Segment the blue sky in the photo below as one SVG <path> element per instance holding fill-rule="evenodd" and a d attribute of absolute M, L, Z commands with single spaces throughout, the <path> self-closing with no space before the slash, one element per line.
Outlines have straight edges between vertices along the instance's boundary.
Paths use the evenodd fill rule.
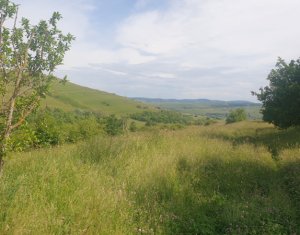
<path fill-rule="evenodd" d="M 232 100 L 256 100 L 250 95 L 250 90 L 256 90 L 267 84 L 266 77 L 275 64 L 278 56 L 287 60 L 299 58 L 300 39 L 299 19 L 300 5 L 300 0 L 249 0 L 245 1 L 237 0 L 15 0 L 21 4 L 20 15 L 30 18 L 34 22 L 49 17 L 53 11 L 60 11 L 64 17 L 61 23 L 61 28 L 66 32 L 71 32 L 77 38 L 72 47 L 71 51 L 67 53 L 64 65 L 58 68 L 57 75 L 61 76 L 68 75 L 70 81 L 86 86 L 131 97 L 190 98 L 202 98 Z"/>

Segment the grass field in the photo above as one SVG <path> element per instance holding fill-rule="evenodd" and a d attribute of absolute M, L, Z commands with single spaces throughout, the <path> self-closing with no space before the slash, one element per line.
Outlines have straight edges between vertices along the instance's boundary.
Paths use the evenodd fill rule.
<path fill-rule="evenodd" d="M 77 145 L 66 145 L 61 147 L 11 155 L 6 161 L 5 168 L 0 179 L 0 234 L 279 234 L 300 234 L 300 130 L 296 128 L 281 131 L 268 124 L 257 122 L 243 122 L 227 125 L 220 123 L 205 127 L 190 127 L 176 131 L 155 129 L 147 132 L 139 132 L 112 138 L 97 137 Z"/>

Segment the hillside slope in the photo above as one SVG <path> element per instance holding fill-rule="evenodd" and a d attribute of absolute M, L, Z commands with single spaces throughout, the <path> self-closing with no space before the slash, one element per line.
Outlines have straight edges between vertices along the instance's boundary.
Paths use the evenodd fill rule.
<path fill-rule="evenodd" d="M 50 95 L 43 101 L 43 105 L 47 107 L 54 108 L 59 108 L 65 111 L 83 110 L 88 111 L 106 114 L 112 114 L 123 115 L 130 114 L 142 111 L 146 109 L 154 110 L 154 108 L 150 105 L 143 104 L 139 102 L 123 97 L 113 94 L 81 86 L 68 82 L 64 85 L 58 82 L 54 82 L 51 88 Z"/>

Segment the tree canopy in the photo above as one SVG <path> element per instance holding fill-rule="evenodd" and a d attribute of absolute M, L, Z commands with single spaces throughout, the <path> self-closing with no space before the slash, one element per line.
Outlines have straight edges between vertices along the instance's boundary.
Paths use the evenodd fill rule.
<path fill-rule="evenodd" d="M 71 43 L 75 38 L 70 34 L 63 34 L 58 28 L 58 22 L 62 17 L 59 12 L 54 12 L 52 16 L 49 20 L 42 20 L 36 25 L 32 25 L 28 19 L 22 18 L 19 23 L 18 14 L 18 10 L 19 6 L 9 0 L 0 0 L 0 99 L 0 168 L 3 163 L 2 158 L 6 151 L 6 143 L 13 131 L 24 123 L 25 120 L 37 107 L 41 98 L 44 98 L 48 91 L 49 85 L 54 78 L 53 73 L 58 65 L 62 64 L 65 54 L 70 48 Z"/>
<path fill-rule="evenodd" d="M 291 63 L 286 63 L 283 59 L 279 58 L 275 69 L 272 69 L 270 73 L 267 78 L 269 81 L 269 85 L 265 87 L 260 89 L 258 93 L 252 91 L 253 95 L 257 96 L 258 100 L 262 102 L 262 108 L 263 120 L 273 124 L 281 128 L 287 128 L 291 126 L 295 126 L 300 125 L 300 59 L 296 60 L 291 60 Z"/>

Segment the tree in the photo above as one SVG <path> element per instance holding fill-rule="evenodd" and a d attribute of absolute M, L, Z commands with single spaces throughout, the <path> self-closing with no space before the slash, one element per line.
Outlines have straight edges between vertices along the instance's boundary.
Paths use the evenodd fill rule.
<path fill-rule="evenodd" d="M 286 128 L 292 126 L 300 125 L 300 59 L 296 60 L 292 60 L 288 65 L 283 59 L 279 58 L 275 69 L 272 69 L 270 73 L 267 78 L 269 81 L 269 86 L 260 89 L 258 93 L 252 91 L 252 94 L 257 96 L 258 100 L 262 102 L 262 108 L 263 120 L 273 124 L 281 128 Z"/>
<path fill-rule="evenodd" d="M 226 119 L 226 124 L 242 121 L 247 119 L 247 115 L 244 109 L 240 108 L 236 109 L 231 111 L 230 112 Z"/>
<path fill-rule="evenodd" d="M 125 124 L 126 124 L 124 120 L 122 119 L 118 119 L 115 115 L 111 115 L 107 117 L 106 120 L 104 128 L 105 132 L 110 136 L 115 136 L 119 134 L 122 134 L 125 128 Z"/>
<path fill-rule="evenodd" d="M 31 25 L 29 19 L 23 18 L 18 23 L 18 6 L 9 0 L 0 0 L 0 95 L 1 99 L 0 114 L 0 171 L 3 164 L 3 158 L 6 153 L 7 142 L 12 132 L 24 123 L 26 119 L 37 107 L 40 101 L 47 93 L 51 82 L 54 78 L 53 73 L 57 66 L 62 64 L 65 53 L 70 49 L 70 45 L 74 38 L 71 34 L 64 35 L 57 27 L 57 23 L 62 17 L 58 12 L 54 12 L 52 16 L 48 21 L 42 20 L 36 25 Z M 13 26 L 7 28 L 6 23 Z M 6 21 L 12 21 L 12 24 Z"/>

